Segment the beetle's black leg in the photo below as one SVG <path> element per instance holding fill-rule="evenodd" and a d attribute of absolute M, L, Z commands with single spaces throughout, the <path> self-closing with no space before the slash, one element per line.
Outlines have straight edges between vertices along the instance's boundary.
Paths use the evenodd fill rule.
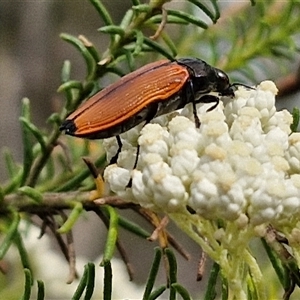
<path fill-rule="evenodd" d="M 195 124 L 196 128 L 200 128 L 201 123 L 197 113 L 196 102 L 197 101 L 193 100 L 192 103 L 193 112 Z"/>
<path fill-rule="evenodd" d="M 192 99 L 192 106 L 194 118 L 196 128 L 200 128 L 201 123 L 197 114 L 197 112 L 196 103 L 199 102 L 195 100 L 195 96 L 194 92 L 193 83 L 190 79 L 188 82 L 189 88 L 187 89 L 187 93 L 186 97 L 189 98 L 188 92 L 192 93 L 191 94 L 190 96 Z"/>
<path fill-rule="evenodd" d="M 136 168 L 138 161 L 139 154 L 140 150 L 140 146 L 138 143 L 137 148 L 135 162 L 133 168 L 134 170 Z"/>
<path fill-rule="evenodd" d="M 118 145 L 118 149 L 116 154 L 114 154 L 116 155 L 112 157 L 109 164 L 113 164 L 117 162 L 117 160 L 122 148 L 122 143 L 121 139 L 119 135 L 116 136 L 116 137 Z"/>
<path fill-rule="evenodd" d="M 220 100 L 219 97 L 212 95 L 205 95 L 201 97 L 197 102 L 202 103 L 216 103 L 208 109 L 207 108 L 207 112 L 210 111 L 214 110 L 218 105 Z"/>
<path fill-rule="evenodd" d="M 186 207 L 187 211 L 191 214 L 196 214 L 196 211 L 188 205 Z"/>

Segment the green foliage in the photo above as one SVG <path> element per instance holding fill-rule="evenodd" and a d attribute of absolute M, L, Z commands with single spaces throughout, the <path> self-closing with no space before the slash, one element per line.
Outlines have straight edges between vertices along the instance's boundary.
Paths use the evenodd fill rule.
<path fill-rule="evenodd" d="M 293 123 L 291 125 L 291 130 L 292 132 L 296 132 L 298 128 L 300 119 L 300 113 L 299 108 L 294 108 L 292 113 L 293 117 Z"/>
<path fill-rule="evenodd" d="M 295 37 L 299 36 L 300 30 L 300 19 L 299 21 L 300 6 L 298 1 L 288 1 L 284 2 L 272 1 L 258 1 L 255 6 L 250 9 L 247 5 L 239 5 L 234 6 L 222 15 L 227 21 L 220 22 L 203 32 L 199 32 L 194 35 L 188 35 L 186 30 L 182 32 L 186 37 L 179 46 L 183 52 L 195 56 L 199 56 L 206 59 L 216 66 L 227 71 L 240 71 L 255 83 L 257 80 L 257 70 L 255 73 L 255 68 L 259 68 L 263 72 L 265 76 L 272 78 L 274 68 L 269 68 L 269 73 L 262 59 L 269 59 L 279 72 L 282 67 L 282 61 L 286 59 L 294 59 L 296 54 L 299 49 Z M 194 47 L 187 49 L 188 46 L 193 43 Z"/>
<path fill-rule="evenodd" d="M 286 59 L 292 60 L 298 50 L 295 38 L 300 33 L 300 3 L 296 1 L 258 1 L 254 7 L 254 0 L 235 8 L 233 4 L 230 10 L 224 11 L 216 0 L 205 1 L 195 0 L 182 1 L 180 9 L 166 8 L 169 0 L 151 0 L 141 4 L 139 0 L 132 0 L 132 7 L 127 11 L 119 24 L 115 24 L 109 12 L 100 0 L 90 0 L 105 25 L 98 29 L 99 37 L 103 34 L 109 35 L 110 41 L 105 51 L 101 54 L 85 36 L 76 37 L 62 32 L 61 38 L 76 48 L 84 59 L 86 66 L 86 74 L 82 82 L 71 78 L 71 61 L 65 61 L 62 68 L 61 84 L 57 91 L 65 94 L 65 105 L 61 111 L 50 116 L 48 122 L 53 127 L 49 132 L 45 132 L 32 123 L 30 113 L 30 100 L 23 98 L 20 120 L 22 130 L 23 150 L 24 159 L 21 164 L 15 162 L 9 150 L 5 150 L 4 157 L 9 178 L 0 188 L 1 233 L 3 237 L 0 246 L 0 258 L 4 259 L 7 252 L 14 245 L 18 250 L 24 270 L 25 281 L 22 299 L 30 299 L 32 285 L 35 281 L 19 227 L 21 217 L 25 219 L 35 214 L 43 220 L 43 226 L 48 226 L 55 236 L 65 256 L 70 260 L 70 245 L 62 239 L 61 234 L 70 234 L 75 223 L 85 210 L 93 210 L 105 224 L 108 230 L 102 265 L 104 269 L 104 299 L 110 299 L 113 287 L 111 279 L 112 275 L 111 261 L 116 247 L 122 253 L 118 237 L 118 228 L 121 227 L 143 238 L 148 238 L 150 234 L 133 222 L 119 215 L 114 207 L 97 205 L 90 201 L 88 191 L 95 187 L 89 171 L 82 162 L 81 157 L 88 156 L 93 159 L 96 168 L 103 168 L 105 164 L 105 153 L 99 154 L 102 144 L 63 138 L 58 128 L 69 112 L 78 107 L 84 99 L 99 89 L 99 79 L 109 73 L 114 73 L 120 76 L 136 68 L 139 63 L 162 56 L 173 60 L 177 55 L 183 56 L 191 55 L 207 59 L 212 64 L 228 71 L 237 71 L 254 81 L 256 74 L 253 68 L 260 62 L 262 69 L 266 70 L 261 58 L 267 58 L 280 67 Z M 192 299 L 187 290 L 177 282 L 177 267 L 176 258 L 170 248 L 162 250 L 156 249 L 152 266 L 146 286 L 143 299 L 155 299 L 168 290 L 170 299 L 175 299 L 178 294 L 184 299 Z M 299 284 L 298 269 L 294 262 L 282 262 L 264 241 L 264 246 L 285 291 L 293 284 Z M 85 289 L 84 299 L 92 299 L 94 291 L 95 265 L 88 262 L 73 299 L 80 299 Z M 204 299 L 215 299 L 219 266 L 214 263 Z M 154 288 L 162 255 L 166 258 L 168 265 L 168 284 Z M 38 279 L 38 299 L 44 299 L 45 295 L 44 283 Z M 299 110 L 295 109 L 292 130 L 296 131 L 299 121 Z M 226 280 L 222 280 L 223 300 L 226 296 Z M 168 33 L 169 26 L 176 26 L 177 34 Z M 67 209 L 71 210 L 68 216 L 56 213 Z M 249 283 L 249 293 L 253 299 L 256 291 L 250 291 L 251 285 Z M 127 71 L 121 68 L 122 62 L 126 67 Z M 136 206 L 128 207 L 137 210 Z M 97 151 L 93 151 L 93 147 L 97 147 Z"/>
<path fill-rule="evenodd" d="M 91 263 L 87 263 L 84 268 L 84 272 L 82 276 L 79 284 L 72 298 L 73 300 L 80 299 L 85 289 L 86 291 L 84 299 L 91 299 L 93 294 L 94 289 L 95 273 L 95 265 Z"/>

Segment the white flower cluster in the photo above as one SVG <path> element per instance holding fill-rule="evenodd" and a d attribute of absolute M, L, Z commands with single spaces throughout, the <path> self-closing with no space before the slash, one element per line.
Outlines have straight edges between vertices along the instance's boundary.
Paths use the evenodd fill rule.
<path fill-rule="evenodd" d="M 275 107 L 275 96 L 278 90 L 272 81 L 264 81 L 255 89 L 238 88 L 235 99 L 222 99 L 228 103 L 222 103 L 213 111 L 207 111 L 211 104 L 199 105 L 198 110 L 201 125 L 198 130 L 195 126 L 191 105 L 187 105 L 180 113 L 176 112 L 157 118 L 150 124 L 143 127 L 139 126 L 121 135 L 123 146 L 117 163 L 106 168 L 104 176 L 112 191 L 124 199 L 154 210 L 169 213 L 187 212 L 187 206 L 197 214 L 207 219 L 237 220 L 242 217 L 254 225 L 265 223 L 283 223 L 298 219 L 300 215 L 300 133 L 291 133 L 290 126 L 293 118 L 287 110 L 277 111 Z M 117 147 L 114 137 L 103 142 L 109 157 L 114 156 Z M 140 147 L 137 169 L 132 170 L 137 149 L 137 140 Z M 132 177 L 132 187 L 126 187 Z"/>

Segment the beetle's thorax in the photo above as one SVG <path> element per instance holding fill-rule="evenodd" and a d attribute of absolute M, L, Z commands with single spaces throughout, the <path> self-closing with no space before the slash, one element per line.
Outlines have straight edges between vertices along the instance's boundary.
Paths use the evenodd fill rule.
<path fill-rule="evenodd" d="M 212 92 L 216 92 L 220 95 L 225 96 L 229 96 L 233 97 L 234 93 L 229 81 L 227 74 L 220 70 L 209 65 L 205 62 L 199 59 L 191 58 L 184 58 L 177 61 L 179 64 L 183 65 L 188 69 L 190 76 L 190 83 L 193 89 L 195 99 L 198 99 L 201 95 Z"/>

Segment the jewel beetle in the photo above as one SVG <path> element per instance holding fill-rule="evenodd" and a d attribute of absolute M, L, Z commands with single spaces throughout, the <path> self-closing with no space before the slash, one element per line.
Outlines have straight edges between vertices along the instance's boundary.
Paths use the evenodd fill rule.
<path fill-rule="evenodd" d="M 126 131 L 144 121 L 148 122 L 156 117 L 184 107 L 188 103 L 215 103 L 212 108 L 213 109 L 219 104 L 219 96 L 206 95 L 211 92 L 216 92 L 220 96 L 234 96 L 233 85 L 230 84 L 227 74 L 220 70 L 211 66 L 202 60 L 193 58 L 182 58 L 174 61 L 162 60 L 148 64 L 129 74 L 94 95 L 85 102 L 76 110 L 67 117 L 60 127 L 66 134 L 78 137 L 93 139 L 101 139 L 118 135 Z M 199 121 L 195 111 L 195 118 L 196 126 L 199 127 Z"/>
<path fill-rule="evenodd" d="M 92 139 L 100 139 L 117 136 L 119 148 L 122 146 L 121 141 L 118 135 L 143 122 L 147 123 L 156 117 L 184 107 L 187 103 L 192 103 L 196 127 L 200 127 L 200 123 L 196 110 L 196 103 L 214 103 L 210 110 L 214 109 L 219 104 L 219 96 L 225 96 L 234 97 L 234 92 L 233 88 L 235 84 L 231 84 L 226 73 L 219 69 L 212 67 L 201 59 L 191 58 L 181 58 L 173 61 L 166 60 L 162 60 L 148 64 L 127 75 L 95 94 L 85 102 L 76 110 L 70 114 L 62 124 L 60 130 L 65 131 L 66 134 L 78 137 Z M 218 95 L 209 95 L 210 92 L 214 92 Z"/>

